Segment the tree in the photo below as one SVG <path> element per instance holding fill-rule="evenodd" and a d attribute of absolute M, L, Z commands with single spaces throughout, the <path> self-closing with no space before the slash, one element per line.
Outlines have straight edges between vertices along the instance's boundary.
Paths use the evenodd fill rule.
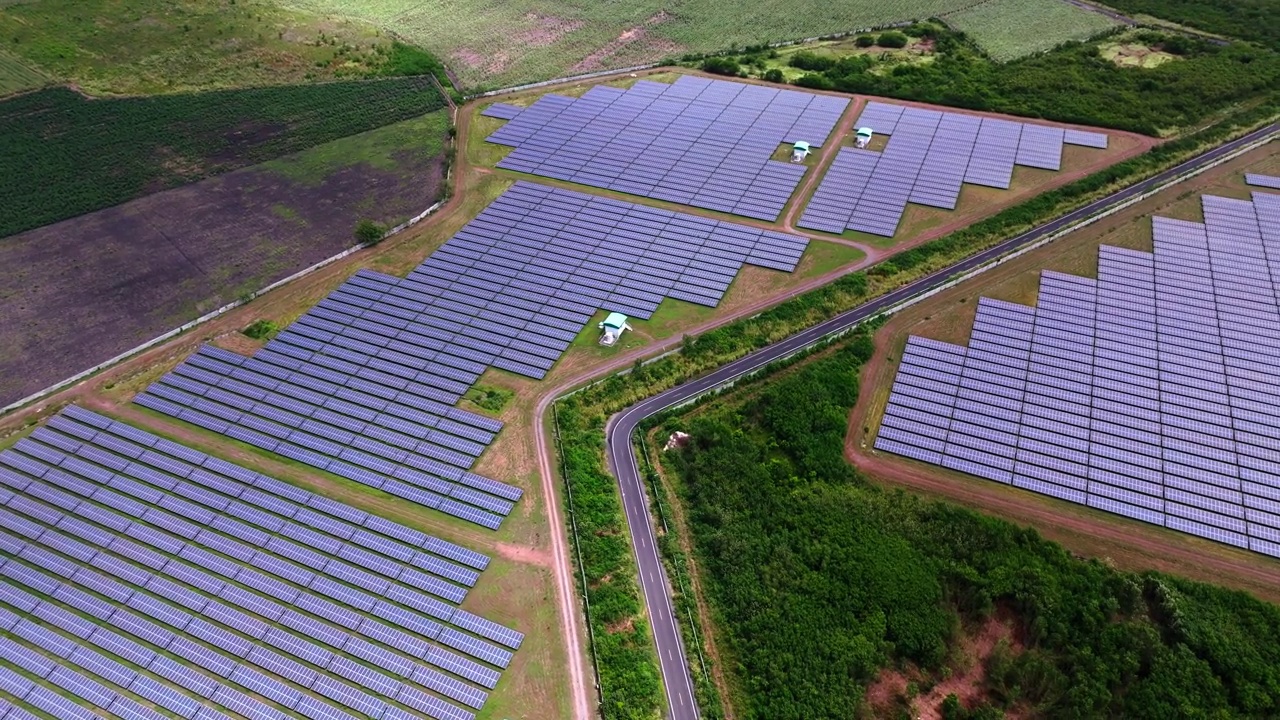
<path fill-rule="evenodd" d="M 765 81 L 776 83 L 785 83 L 785 78 L 781 70 L 777 68 L 772 68 L 765 72 L 762 77 Z"/>
<path fill-rule="evenodd" d="M 739 63 L 732 58 L 724 57 L 715 57 L 704 60 L 701 70 L 710 73 L 729 76 L 734 76 L 738 75 L 740 68 Z"/>
<path fill-rule="evenodd" d="M 896 31 L 890 31 L 880 34 L 876 39 L 875 45 L 885 48 L 904 48 L 908 42 L 908 38 L 904 33 Z"/>
<path fill-rule="evenodd" d="M 875 37 L 871 35 L 858 35 L 855 40 L 855 45 L 860 48 L 868 48 L 873 46 L 877 43 Z"/>
<path fill-rule="evenodd" d="M 386 228 L 382 225 L 370 219 L 362 219 L 356 225 L 354 232 L 355 239 L 360 243 L 366 245 L 372 245 L 376 244 L 382 240 L 386 232 Z"/>

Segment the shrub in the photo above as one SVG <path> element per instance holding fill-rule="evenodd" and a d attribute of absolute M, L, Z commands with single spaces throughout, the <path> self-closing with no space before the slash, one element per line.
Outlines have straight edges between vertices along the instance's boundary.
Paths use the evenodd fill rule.
<path fill-rule="evenodd" d="M 370 219 L 362 219 L 356 225 L 354 232 L 354 236 L 357 242 L 366 245 L 372 245 L 376 244 L 382 240 L 386 232 L 386 228 L 382 225 Z"/>
<path fill-rule="evenodd" d="M 272 338 L 278 333 L 279 329 L 276 323 L 267 319 L 259 319 L 248 326 L 241 331 L 247 337 L 258 340 L 267 340 Z"/>
<path fill-rule="evenodd" d="M 763 79 L 769 82 L 778 83 L 784 83 L 785 79 L 781 70 L 777 68 L 773 68 L 766 71 L 762 76 Z"/>
<path fill-rule="evenodd" d="M 834 89 L 833 83 L 824 75 L 813 73 L 807 73 L 796 80 L 794 84 L 801 87 L 820 90 L 830 90 Z"/>
<path fill-rule="evenodd" d="M 789 65 L 801 69 L 816 72 L 822 72 L 832 68 L 835 64 L 835 60 L 828 56 L 821 56 L 809 51 L 801 51 L 794 54 L 789 60 Z"/>
<path fill-rule="evenodd" d="M 715 74 L 730 76 L 737 76 L 740 70 L 740 67 L 738 62 L 732 58 L 724 57 L 713 57 L 703 61 L 701 68 L 703 71 Z"/>
<path fill-rule="evenodd" d="M 855 45 L 860 48 L 866 48 L 874 46 L 876 43 L 875 37 L 871 35 L 859 35 L 855 40 Z"/>
<path fill-rule="evenodd" d="M 908 42 L 908 38 L 904 33 L 896 31 L 889 31 L 879 35 L 876 39 L 875 45 L 885 48 L 902 48 L 906 46 Z"/>

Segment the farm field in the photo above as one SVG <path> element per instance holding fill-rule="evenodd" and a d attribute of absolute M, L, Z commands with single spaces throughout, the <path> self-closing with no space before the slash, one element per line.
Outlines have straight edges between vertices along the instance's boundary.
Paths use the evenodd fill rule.
<path fill-rule="evenodd" d="M 442 108 L 446 102 L 428 77 L 407 78 L 162 96 L 149 98 L 89 100 L 66 88 L 57 88 L 23 95 L 0 104 L 0 194 L 7 199 L 0 208 L 0 237 L 107 207 L 151 193 L 200 180 Z"/>
<path fill-rule="evenodd" d="M 1080 552 L 1111 558 L 1123 568 L 1152 567 L 1202 580 L 1231 584 L 1276 599 L 1274 579 L 1258 571 L 1274 572 L 1275 563 L 1251 553 L 1056 500 L 870 449 L 895 375 L 895 361 L 910 334 L 961 344 L 967 343 L 978 296 L 1025 304 L 1035 302 L 1041 268 L 1096 278 L 1098 245 L 1104 244 L 1150 252 L 1152 243 L 1150 215 L 1201 221 L 1201 194 L 1246 198 L 1253 189 L 1243 183 L 1244 172 L 1280 174 L 1280 153 L 1273 142 L 1073 234 L 1004 264 L 895 315 L 876 335 L 877 354 L 863 371 L 862 393 L 852 416 L 847 451 L 856 464 L 874 477 L 981 508 L 988 505 L 1034 525 L 1038 530 Z"/>
<path fill-rule="evenodd" d="M 0 52 L 0 97 L 42 86 L 48 82 L 48 78 L 21 60 L 5 52 Z"/>
<path fill-rule="evenodd" d="M 1004 61 L 1047 50 L 1068 41 L 1082 41 L 1118 26 L 1117 22 L 1100 13 L 1093 12 L 1062 0 L 987 0 L 981 3 L 944 16 L 944 20 L 952 27 L 967 34 L 995 60 Z"/>
<path fill-rule="evenodd" d="M 393 39 L 369 24 L 335 15 L 318 15 L 288 8 L 271 0 L 130 0 L 40 0 L 36 2 L 0 2 L 0 37 L 4 38 L 5 51 L 61 81 L 72 83 L 92 95 L 135 95 L 320 81 L 378 73 L 385 68 Z M 4 77 L 3 63 L 0 59 L 0 78 Z"/>
<path fill-rule="evenodd" d="M 107 359 L 127 349 L 353 245 L 353 228 L 364 217 L 391 225 L 423 211 L 439 197 L 443 173 L 442 156 L 449 120 L 444 110 L 318 146 L 307 151 L 16 235 L 0 243 L 0 405 L 7 404 Z"/>
<path fill-rule="evenodd" d="M 727 4 L 713 0 L 681 0 L 672 4 L 646 0 L 636 3 L 548 3 L 532 0 L 493 4 L 427 4 L 405 1 L 344 3 L 333 0 L 298 0 L 297 5 L 320 14 L 344 13 L 398 33 L 441 58 L 457 76 L 461 85 L 469 90 L 505 87 L 536 81 L 651 62 L 688 53 L 715 53 L 733 47 L 804 38 L 935 16 L 967 6 L 966 0 L 897 0 L 893 2 L 841 4 L 805 0 L 789 3 L 769 1 L 744 5 Z"/>

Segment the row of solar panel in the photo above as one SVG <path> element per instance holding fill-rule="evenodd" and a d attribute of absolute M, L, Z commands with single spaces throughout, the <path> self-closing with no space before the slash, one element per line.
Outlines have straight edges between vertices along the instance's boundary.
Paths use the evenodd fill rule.
<path fill-rule="evenodd" d="M 382 591 L 359 584 L 386 599 L 352 589 L 350 585 L 368 578 L 348 573 L 334 576 L 344 582 L 312 574 L 295 565 L 280 560 L 273 564 L 256 562 L 259 554 L 216 533 L 203 530 L 196 535 L 197 543 L 276 575 L 280 581 L 153 529 L 137 528 L 124 517 L 91 503 L 69 503 L 70 497 L 36 480 L 30 490 L 58 499 L 74 516 L 111 528 L 116 534 L 87 530 L 83 524 L 77 526 L 91 543 L 156 569 L 181 577 L 184 581 L 232 601 L 275 622 L 288 608 L 240 589 L 240 585 L 256 589 L 293 606 L 352 628 L 360 625 L 360 616 L 342 606 L 383 613 L 409 630 L 421 624 L 422 620 L 406 616 L 391 603 L 407 606 L 445 622 L 458 622 L 516 646 L 522 638 L 519 634 L 483 620 L 403 586 L 392 586 Z M 10 506 L 21 512 L 34 511 L 43 522 L 55 525 L 71 517 L 25 499 Z M 206 604 L 197 593 L 175 588 L 166 597 L 196 609 Z M 101 489 L 90 495 L 95 502 L 112 507 L 125 504 L 122 496 Z M 62 537 L 60 547 L 76 547 L 77 560 L 93 562 L 98 552 Z M 219 581 L 185 562 L 164 559 L 167 552 L 240 584 Z M 43 529 L 6 513 L 9 519 L 35 537 L 43 537 Z M 495 647 L 486 650 L 484 660 L 498 658 L 504 667 L 510 654 Z M 300 583 L 308 578 L 302 574 L 311 575 L 305 587 L 319 594 L 301 592 L 285 581 Z M 242 524 L 224 523 L 213 526 L 228 533 L 232 527 L 246 528 Z M 122 539 L 120 533 L 145 543 L 156 551 Z M 74 572 L 75 564 L 57 564 L 68 572 Z M 432 639 L 436 639 L 438 624 L 432 621 Z M 323 599 L 321 595 L 336 600 L 340 606 Z M 72 489 L 76 486 L 64 483 L 58 486 Z M 139 578 L 136 571 L 128 576 Z"/>
<path fill-rule="evenodd" d="M 330 662 L 332 653 L 311 649 L 310 643 L 234 609 L 151 573 L 105 552 L 100 554 L 60 533 L 6 512 L 4 516 L 13 523 L 12 529 L 44 545 L 88 564 L 82 568 L 44 553 L 36 553 L 11 536 L 4 542 L 8 550 L 41 567 L 57 571 L 77 584 L 187 633 L 244 657 L 251 649 L 251 643 L 235 632 L 308 658 Z M 369 617 L 361 617 L 324 601 L 304 603 L 308 611 L 356 631 L 359 635 L 492 689 L 500 676 L 496 671 L 430 644 L 414 635 L 440 635 L 440 624 L 387 605 L 376 608 L 375 615 L 389 620 L 405 630 L 394 628 Z M 171 562 L 161 572 L 306 636 L 394 672 L 404 659 L 391 663 L 387 650 L 294 610 L 280 611 L 276 604 L 215 580 L 205 573 Z M 115 612 L 113 606 L 69 587 L 49 593 L 103 620 Z M 191 610 L 226 628 L 218 629 L 148 595 L 87 569 L 90 565 L 137 587 L 143 587 L 172 603 Z M 89 540 L 99 531 L 87 524 L 64 517 L 57 525 Z M 4 573 L 27 584 L 41 581 L 27 569 L 16 564 Z M 220 562 L 212 554 L 188 552 L 183 557 L 214 566 Z M 150 629 L 146 635 L 170 642 L 169 635 Z M 120 628 L 147 627 L 135 619 Z M 112 550 L 129 549 L 127 542 L 112 544 Z M 502 661 L 501 652 L 489 647 L 492 658 Z M 140 555 L 135 546 L 129 555 Z"/>
<path fill-rule="evenodd" d="M 265 533 L 299 539 L 331 556 L 327 558 L 295 545 L 291 555 L 310 556 L 308 565 L 329 574 L 352 578 L 366 574 L 360 567 L 414 585 L 453 602 L 461 602 L 466 593 L 465 589 L 422 574 L 401 563 L 389 560 L 364 548 L 392 552 L 419 568 L 469 587 L 478 578 L 475 572 L 433 556 L 413 551 L 395 542 L 384 540 L 363 531 L 352 533 L 348 525 L 264 493 L 249 491 L 239 495 L 245 502 L 235 501 L 105 453 L 77 450 L 79 457 L 91 458 L 99 465 L 124 474 L 114 474 L 82 464 L 59 463 L 82 477 L 90 477 L 154 506 L 143 513 L 144 520 L 188 537 L 196 537 L 198 530 L 179 516 L 200 525 L 212 527 L 219 513 L 227 513 L 261 527 Z M 44 462 L 54 462 L 57 456 L 44 446 L 72 447 L 67 438 L 42 428 L 31 437 L 45 444 L 25 443 L 19 450 Z M 264 553 L 259 559 L 254 551 L 230 539 L 218 549 L 222 552 L 242 555 L 253 564 L 277 563 Z M 256 532 L 249 536 L 259 545 L 269 542 L 266 534 Z M 165 494 L 173 493 L 198 501 L 198 505 Z M 323 537 L 320 533 L 341 537 L 344 533 L 352 542 Z M 295 567 L 290 574 L 300 578 L 307 574 Z M 141 485 L 125 475 L 141 479 L 155 488 Z M 299 521 L 283 520 L 268 513 L 274 513 Z M 338 557 L 357 563 L 358 567 L 339 561 Z M 163 511 L 159 507 L 174 511 L 176 516 Z"/>
<path fill-rule="evenodd" d="M 1275 302 L 1250 266 L 1266 259 L 1261 239 L 1275 231 L 1248 202 L 1205 200 L 1206 225 L 1157 219 L 1155 255 L 1113 250 L 1100 252 L 1100 282 L 1044 273 L 1038 311 L 982 300 L 970 351 L 938 343 L 909 342 L 908 353 L 920 352 L 919 361 L 904 359 L 886 421 L 885 449 L 1008 482 L 1025 453 L 1034 452 L 1048 468 L 1029 488 L 1099 507 L 1095 489 L 1107 489 L 1108 509 L 1234 544 L 1272 552 L 1279 535 L 1273 486 L 1280 469 L 1275 426 L 1280 369 L 1269 355 L 1248 349 L 1249 332 L 1237 332 L 1224 323 L 1273 314 Z M 1027 368 L 1033 329 L 1037 337 L 1047 330 L 1062 341 L 1085 345 L 1086 353 L 1053 353 L 1075 359 L 1084 372 L 1072 374 L 1070 363 L 1054 371 L 1054 387 L 1032 385 Z M 1196 253 L 1217 253 L 1225 262 L 1206 262 L 1197 282 L 1168 284 L 1168 272 Z M 1264 305 L 1244 305 L 1215 291 L 1226 282 L 1263 290 Z M 1134 291 L 1111 289 L 1108 277 L 1136 278 L 1150 278 L 1137 284 L 1148 297 L 1145 326 L 1142 304 L 1122 305 Z M 1061 398 L 1062 403 L 1024 404 L 1038 392 Z M 970 365 L 999 369 L 968 380 Z M 1214 250 L 1205 237 L 1232 238 Z M 1214 421 L 1228 425 L 1224 433 L 1212 431 Z"/>
<path fill-rule="evenodd" d="M 829 135 L 848 101 L 788 91 L 764 93 L 725 81 L 713 81 L 713 85 L 697 89 L 698 103 L 667 102 L 649 86 L 634 93 L 591 90 L 581 98 L 569 101 L 546 95 L 488 138 L 492 142 L 514 145 L 516 149 L 499 163 L 500 167 L 766 220 L 775 220 L 795 188 L 805 168 L 768 160 L 778 143 L 802 139 L 819 146 Z M 689 84 L 683 77 L 668 88 L 676 92 L 689 92 Z M 746 104 L 734 102 L 739 96 L 757 99 Z"/>
<path fill-rule="evenodd" d="M 9 639 L 0 639 L 0 656 L 28 673 L 70 692 L 96 707 L 114 707 L 115 700 L 123 695 L 69 667 L 81 668 L 140 698 L 182 718 L 226 717 L 220 714 L 203 712 L 205 700 L 248 717 L 285 718 L 277 706 L 309 718 L 328 720 L 354 720 L 353 716 L 242 664 L 223 659 L 223 663 L 213 667 L 199 666 L 248 690 L 255 698 L 114 632 L 77 621 L 76 616 L 6 585 L 5 601 L 33 607 L 47 623 L 66 632 L 65 636 L 43 625 L 24 620 L 14 621 L 10 631 L 49 654 L 42 654 Z M 316 675 L 307 684 L 314 692 L 359 712 L 376 711 L 374 716 L 408 718 L 412 715 L 332 678 Z M 441 720 L 469 720 L 474 715 L 407 685 L 400 685 L 400 695 L 430 699 L 428 714 Z M 187 661 L 204 657 L 190 652 L 195 645 L 185 640 L 176 640 L 170 652 Z M 266 652 L 257 660 L 264 669 L 289 672 L 280 656 Z M 151 674 L 136 671 L 67 637 L 81 638 Z M 190 695 L 153 679 L 159 677 L 193 694 Z M 0 614 L 16 620 L 17 616 L 5 611 Z M 269 705 L 256 697 L 272 701 Z M 66 666 L 49 656 L 70 664 Z"/>
<path fill-rule="evenodd" d="M 120 607 L 113 607 L 84 592 L 23 565 L 5 569 L 5 575 L 37 591 L 53 597 L 139 639 L 225 678 L 233 673 L 239 663 L 221 652 L 226 652 L 308 688 L 319 677 L 316 670 L 267 649 L 267 645 L 282 650 L 298 660 L 347 679 L 388 697 L 397 696 L 401 683 L 371 666 L 382 668 L 440 694 L 475 708 L 482 707 L 488 694 L 444 674 L 361 640 L 330 631 L 342 644 L 335 646 L 361 661 L 356 662 L 219 604 L 208 605 L 198 614 L 222 624 L 222 629 L 181 610 L 98 575 L 91 589 L 123 602 L 125 606 L 187 635 L 178 635 Z M 4 600 L 17 608 L 33 607 L 32 613 L 81 638 L 91 637 L 98 625 L 7 585 Z M 464 662 L 480 679 L 496 683 L 497 672 L 453 655 L 454 662 Z M 28 545 L 16 551 L 26 560 L 38 565 L 30 556 L 36 546 Z M 191 637 L 209 642 L 213 649 L 193 642 Z"/>
<path fill-rule="evenodd" d="M 87 695 L 97 699 L 101 704 L 86 699 L 96 710 L 108 712 L 119 718 L 146 720 L 161 720 L 164 716 L 130 697 L 107 690 L 98 683 L 62 665 L 49 669 L 47 661 L 8 639 L 0 639 L 0 658 L 35 675 L 44 672 L 42 680 L 59 689 L 54 691 L 0 664 L 0 689 L 43 715 L 39 716 L 0 698 L 0 717 L 4 720 L 33 720 L 47 716 L 63 720 L 99 720 L 99 715 L 69 698 L 64 693 L 81 698 Z M 134 692 L 148 702 L 169 709 L 151 697 L 157 696 L 162 700 L 170 700 L 151 681 L 140 683 Z M 189 720 L 231 720 L 228 716 L 202 704 Z M 17 620 L 14 616 L 5 619 L 0 625 Z M 263 717 L 272 717 L 269 712 Z"/>
<path fill-rule="evenodd" d="M 454 561 L 478 570 L 484 570 L 490 561 L 487 556 L 317 494 L 313 493 L 194 450 L 71 404 L 48 422 L 49 426 L 106 450 L 147 463 L 235 498 L 258 491 L 295 503 L 301 516 L 309 516 L 312 510 L 343 522 L 338 525 L 324 524 L 324 531 L 397 557 L 406 552 L 401 545 Z M 76 450 L 90 460 L 96 460 L 100 455 L 89 454 L 90 448 Z M 140 455 L 135 456 L 139 446 L 144 449 Z M 420 566 L 429 569 L 424 561 Z"/>

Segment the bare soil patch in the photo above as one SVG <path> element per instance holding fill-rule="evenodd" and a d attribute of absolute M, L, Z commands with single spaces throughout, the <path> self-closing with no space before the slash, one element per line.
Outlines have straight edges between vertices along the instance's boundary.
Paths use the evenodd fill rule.
<path fill-rule="evenodd" d="M 413 161 L 407 172 L 388 172 L 359 164 L 329 175 L 318 186 L 302 185 L 274 173 L 249 168 L 13 236 L 0 245 L 0 404 L 11 402 L 66 378 L 289 274 L 352 246 L 353 224 L 363 216 L 384 220 L 414 215 L 438 198 L 442 169 L 439 160 Z"/>
<path fill-rule="evenodd" d="M 885 668 L 867 687 L 863 701 L 875 717 L 892 717 L 904 710 L 914 720 L 942 720 L 941 705 L 949 695 L 955 694 L 965 707 L 972 708 L 987 700 L 986 679 L 986 663 L 1001 642 L 1015 655 L 1021 653 L 1025 646 L 1016 617 L 1006 608 L 1001 608 L 978 626 L 965 631 L 951 647 L 950 674 L 941 679 L 933 678 L 912 665 L 902 668 Z M 927 686 L 929 690 L 915 695 L 911 687 Z M 1006 711 L 1006 716 L 1012 720 L 1016 716 Z"/>
<path fill-rule="evenodd" d="M 541 16 L 535 13 L 529 13 L 524 16 L 524 20 L 529 24 L 529 28 L 514 35 L 512 39 L 520 46 L 533 47 L 546 47 L 554 44 L 567 34 L 580 29 L 584 26 L 584 22 L 580 20 L 571 20 L 550 16 Z"/>
<path fill-rule="evenodd" d="M 679 52 L 682 48 L 673 42 L 659 38 L 649 38 L 648 28 L 658 25 L 668 20 L 670 16 L 666 11 L 662 10 L 645 20 L 643 24 L 632 27 L 620 33 L 618 37 L 592 52 L 570 68 L 570 74 L 600 71 L 610 64 L 617 66 L 617 62 L 609 63 L 625 53 L 629 62 L 636 64 L 653 61 Z"/>

